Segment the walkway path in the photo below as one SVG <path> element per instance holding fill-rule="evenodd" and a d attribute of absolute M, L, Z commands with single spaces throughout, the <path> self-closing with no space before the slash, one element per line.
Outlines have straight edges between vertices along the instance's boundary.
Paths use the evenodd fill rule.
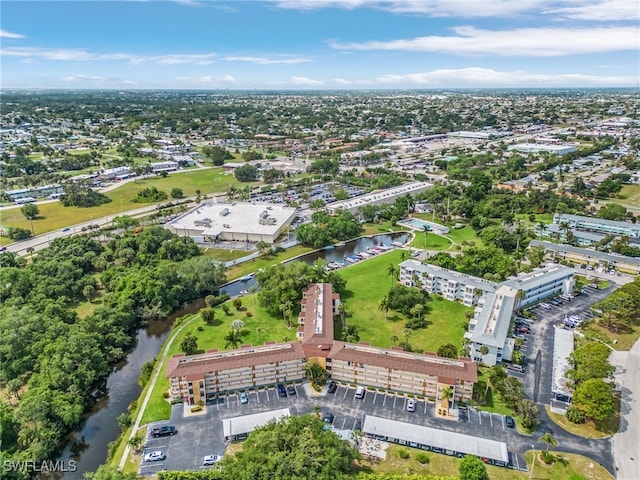
<path fill-rule="evenodd" d="M 140 427 L 141 422 L 149 401 L 154 390 L 155 385 L 158 379 L 163 366 L 166 360 L 169 350 L 175 339 L 181 331 L 192 323 L 199 316 L 195 315 L 191 320 L 182 323 L 179 328 L 172 331 L 170 337 L 164 346 L 161 357 L 156 362 L 156 367 L 147 389 L 143 402 L 139 409 L 134 423 L 131 429 L 131 433 L 127 439 L 127 442 L 134 437 Z M 130 453 L 131 448 L 127 443 L 119 464 L 119 470 L 121 470 L 125 467 L 126 461 Z"/>
<path fill-rule="evenodd" d="M 640 405 L 637 400 L 640 389 L 640 340 L 638 340 L 629 352 L 612 352 L 610 359 L 611 363 L 616 367 L 615 379 L 622 392 L 621 405 L 621 418 L 619 431 L 614 436 L 612 445 L 617 474 L 617 478 L 623 480 L 635 480 L 640 479 Z"/>

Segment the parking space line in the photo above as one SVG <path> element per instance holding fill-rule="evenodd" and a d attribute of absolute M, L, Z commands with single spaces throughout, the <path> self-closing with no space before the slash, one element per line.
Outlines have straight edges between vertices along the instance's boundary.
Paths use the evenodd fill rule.
<path fill-rule="evenodd" d="M 396 396 L 394 396 L 393 408 L 395 409 L 396 403 L 396 401 L 398 397 Z"/>
<path fill-rule="evenodd" d="M 375 404 L 377 397 L 377 392 L 378 394 L 377 389 L 374 393 L 374 397 L 373 404 Z"/>
<path fill-rule="evenodd" d="M 514 455 L 516 462 L 516 467 L 519 471 L 520 468 L 519 467 L 519 462 L 517 454 L 514 454 Z"/>
<path fill-rule="evenodd" d="M 344 429 L 346 422 L 347 418 L 346 416 L 343 420 L 343 421 L 342 425 L 341 430 L 345 430 Z"/>
<path fill-rule="evenodd" d="M 493 427 L 493 423 L 492 419 L 493 415 L 490 411 L 489 414 L 489 415 L 491 427 Z"/>
<path fill-rule="evenodd" d="M 482 424 L 481 416 L 481 412 L 482 411 L 478 410 L 479 420 L 479 424 Z"/>
<path fill-rule="evenodd" d="M 345 399 L 349 390 L 349 388 L 347 387 L 345 387 L 345 393 L 343 397 L 343 401 Z"/>
<path fill-rule="evenodd" d="M 501 419 L 503 430 L 507 429 L 506 428 L 505 423 L 505 418 L 502 414 L 500 417 Z"/>
<path fill-rule="evenodd" d="M 385 406 L 387 397 L 388 397 L 388 394 L 385 392 L 383 400 L 383 407 Z"/>
<path fill-rule="evenodd" d="M 260 404 L 259 394 L 259 390 L 256 389 L 255 394 L 256 392 L 256 395 L 257 403 Z"/>
<path fill-rule="evenodd" d="M 424 413 L 426 417 L 427 414 L 428 402 L 425 398 L 424 407 Z"/>
<path fill-rule="evenodd" d="M 267 403 L 270 399 L 269 396 L 268 389 L 265 389 L 266 396 L 267 398 Z"/>
<path fill-rule="evenodd" d="M 230 398 L 228 394 L 226 398 L 228 400 L 225 402 L 228 409 L 230 409 Z"/>

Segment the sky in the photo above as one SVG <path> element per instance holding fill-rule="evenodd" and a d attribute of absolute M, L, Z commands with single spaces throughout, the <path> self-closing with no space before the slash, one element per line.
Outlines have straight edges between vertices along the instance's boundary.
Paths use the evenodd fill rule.
<path fill-rule="evenodd" d="M 140 0 L 122 1 L 100 0 L 64 1 L 1 0 L 0 13 L 0 88 L 111 89 L 231 89 L 238 90 L 405 89 L 607 87 L 637 87 L 640 81 L 640 0 L 268 0 L 254 1 L 180 0 L 172 1 Z"/>

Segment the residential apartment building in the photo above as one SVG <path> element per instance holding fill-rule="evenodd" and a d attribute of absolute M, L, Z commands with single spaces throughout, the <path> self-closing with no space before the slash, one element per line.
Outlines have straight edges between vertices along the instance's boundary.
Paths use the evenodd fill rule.
<path fill-rule="evenodd" d="M 629 222 L 608 220 L 591 217 L 566 214 L 554 214 L 553 223 L 560 225 L 566 223 L 570 229 L 583 230 L 607 234 L 626 236 L 634 238 L 640 238 L 640 224 L 634 224 Z"/>
<path fill-rule="evenodd" d="M 388 349 L 373 347 L 367 343 L 353 344 L 335 341 L 327 359 L 327 367 L 332 379 L 360 385 L 364 385 L 389 390 L 415 394 L 437 399 L 442 398 L 443 390 L 450 387 L 454 398 L 459 401 L 470 401 L 474 384 L 477 380 L 477 369 L 475 364 L 468 358 L 454 359 L 439 357 L 432 353 L 419 354 L 403 351 L 399 346 Z"/>
<path fill-rule="evenodd" d="M 388 349 L 373 347 L 366 343 L 352 344 L 334 340 L 333 320 L 339 313 L 340 296 L 333 291 L 331 284 L 311 284 L 303 294 L 299 319 L 298 337 L 301 341 L 284 343 L 270 343 L 257 347 L 249 345 L 230 351 L 211 350 L 204 354 L 188 356 L 181 354 L 173 356 L 167 363 L 166 375 L 170 380 L 170 394 L 172 398 L 183 398 L 191 404 L 203 402 L 223 392 L 236 391 L 284 382 L 299 381 L 305 378 L 305 366 L 309 362 L 318 364 L 325 368 L 334 380 L 390 390 L 416 394 L 440 399 L 445 389 L 450 388 L 457 401 L 469 401 L 477 378 L 476 364 L 467 358 L 453 359 L 439 357 L 431 353 L 420 354 L 405 352 L 399 347 Z"/>
<path fill-rule="evenodd" d="M 504 360 L 511 361 L 514 345 L 513 339 L 508 337 L 509 328 L 514 311 L 550 297 L 573 292 L 574 282 L 572 270 L 562 265 L 550 264 L 537 269 L 531 272 L 512 277 L 501 283 L 492 282 L 410 259 L 400 263 L 400 283 L 406 286 L 417 286 L 432 294 L 439 294 L 448 300 L 459 301 L 468 306 L 475 306 L 475 313 L 469 324 L 469 329 L 464 336 L 470 339 L 470 352 L 472 360 L 490 365 L 494 365 Z"/>
<path fill-rule="evenodd" d="M 603 271 L 607 271 L 614 270 L 618 272 L 637 275 L 640 274 L 640 258 L 636 257 L 630 257 L 612 253 L 602 252 L 590 249 L 581 248 L 563 244 L 557 244 L 546 241 L 533 240 L 530 244 L 530 248 L 537 247 L 542 247 L 549 258 L 556 260 L 561 260 L 570 262 L 577 265 L 583 265 L 592 266 L 597 269 Z"/>
<path fill-rule="evenodd" d="M 433 265 L 424 264 L 414 260 L 408 260 L 400 264 L 400 282 L 405 286 L 420 286 L 430 294 L 438 294 L 451 301 L 460 301 L 467 306 L 476 305 L 479 299 L 487 292 L 495 292 L 496 288 L 495 283 Z"/>
<path fill-rule="evenodd" d="M 300 342 L 280 343 L 272 342 L 256 348 L 250 345 L 228 351 L 211 350 L 203 354 L 188 356 L 181 354 L 175 355 L 167 361 L 166 375 L 170 380 L 170 394 L 172 398 L 182 398 L 192 404 L 212 398 L 222 392 L 235 391 L 289 381 L 298 381 L 305 378 L 306 358 Z"/>

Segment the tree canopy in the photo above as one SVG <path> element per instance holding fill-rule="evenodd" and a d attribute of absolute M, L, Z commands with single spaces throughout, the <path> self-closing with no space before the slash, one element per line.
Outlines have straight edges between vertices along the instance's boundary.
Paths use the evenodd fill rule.
<path fill-rule="evenodd" d="M 225 456 L 222 462 L 222 469 L 226 477 L 241 480 L 258 480 L 262 479 L 277 480 L 295 480 L 299 479 L 334 480 L 348 478 L 353 468 L 353 460 L 359 456 L 356 450 L 329 430 L 324 430 L 324 423 L 315 415 L 307 415 L 287 417 L 279 422 L 272 422 L 253 431 L 243 445 L 243 449 L 234 456 Z"/>

